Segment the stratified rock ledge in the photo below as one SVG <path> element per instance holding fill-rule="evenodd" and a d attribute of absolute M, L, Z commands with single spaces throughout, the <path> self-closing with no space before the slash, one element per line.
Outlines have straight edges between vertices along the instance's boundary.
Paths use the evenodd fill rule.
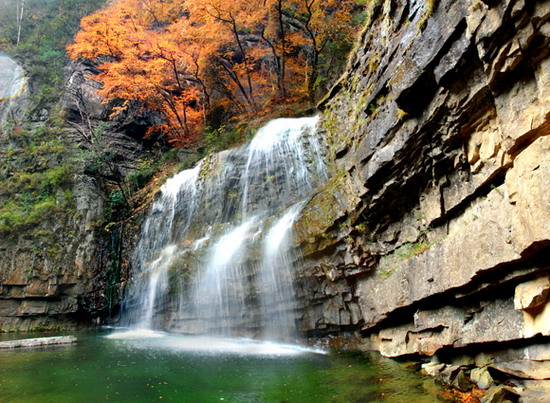
<path fill-rule="evenodd" d="M 370 4 L 369 20 L 343 77 L 321 104 L 319 136 L 326 141 L 330 180 L 308 201 L 295 225 L 296 241 L 304 255 L 301 273 L 297 276 L 303 306 L 299 329 L 313 339 L 325 337 L 331 345 L 378 351 L 386 357 L 418 357 L 432 362 L 423 371 L 464 393 L 473 381 L 477 390 L 487 390 L 485 401 L 495 402 L 510 398 L 528 402 L 549 390 L 550 336 L 550 54 L 550 0 L 372 0 Z"/>

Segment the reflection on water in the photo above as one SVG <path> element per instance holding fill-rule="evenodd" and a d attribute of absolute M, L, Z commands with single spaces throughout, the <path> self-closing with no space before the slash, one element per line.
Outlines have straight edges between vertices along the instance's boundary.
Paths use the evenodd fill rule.
<path fill-rule="evenodd" d="M 374 354 L 354 354 L 340 353 L 320 354 L 304 351 L 287 354 L 251 354 L 250 350 L 263 344 L 256 342 L 243 342 L 245 354 L 234 351 L 211 351 L 238 345 L 236 340 L 218 340 L 217 344 L 209 345 L 210 340 L 198 338 L 185 338 L 163 333 L 145 336 L 126 334 L 125 339 L 121 339 L 123 332 L 118 339 L 110 338 L 95 334 L 80 334 L 78 345 L 69 349 L 10 351 L 0 351 L 0 402 L 97 402 L 101 401 L 132 402 L 164 401 L 185 402 L 301 402 L 435 402 L 437 391 L 431 379 L 423 377 L 413 370 Z"/>

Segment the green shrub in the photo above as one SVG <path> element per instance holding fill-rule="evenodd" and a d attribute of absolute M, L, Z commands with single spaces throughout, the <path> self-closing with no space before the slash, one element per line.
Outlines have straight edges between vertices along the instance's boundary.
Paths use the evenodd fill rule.
<path fill-rule="evenodd" d="M 73 200 L 73 193 L 66 187 L 70 186 L 73 167 L 70 158 L 73 150 L 58 137 L 62 129 L 53 123 L 47 126 L 35 126 L 27 125 L 22 127 L 5 130 L 5 135 L 0 143 L 0 206 L 0 232 L 10 232 L 22 227 L 37 226 L 36 231 L 40 230 L 37 225 L 63 209 L 68 210 Z"/>
<path fill-rule="evenodd" d="M 150 159 L 143 159 L 136 170 L 132 172 L 127 176 L 127 180 L 130 184 L 133 191 L 135 191 L 145 186 L 150 180 L 157 171 L 159 167 Z"/>

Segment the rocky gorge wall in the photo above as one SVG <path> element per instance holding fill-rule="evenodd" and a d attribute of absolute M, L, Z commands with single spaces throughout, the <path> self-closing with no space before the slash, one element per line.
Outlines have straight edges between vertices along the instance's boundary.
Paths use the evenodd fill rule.
<path fill-rule="evenodd" d="M 14 234 L 1 236 L 0 257 L 0 332 L 51 330 L 73 329 L 89 322 L 88 311 L 93 310 L 89 296 L 97 286 L 93 281 L 100 267 L 101 257 L 98 253 L 97 236 L 94 220 L 101 215 L 101 202 L 91 190 L 88 183 L 74 183 L 75 201 L 74 210 L 57 212 L 31 230 L 23 229 Z"/>
<path fill-rule="evenodd" d="M 321 137 L 327 142 L 331 179 L 313 195 L 294 229 L 305 260 L 298 276 L 301 308 L 300 329 L 313 338 L 341 336 L 354 348 L 379 351 L 386 356 L 424 355 L 435 362 L 425 370 L 439 374 L 446 370 L 455 378 L 461 366 L 469 365 L 472 380 L 485 368 L 526 379 L 548 378 L 550 327 L 550 94 L 550 2 L 530 0 L 387 0 L 371 2 L 373 11 L 346 72 L 321 103 Z M 104 211 L 102 191 L 91 177 L 82 176 L 72 185 L 75 198 L 71 214 L 54 214 L 37 229 L 39 237 L 25 230 L 0 239 L 0 331 L 74 327 L 81 318 L 88 320 L 105 307 L 108 237 L 101 236 L 96 225 Z M 79 64 L 68 73 L 68 93 L 73 97 L 63 105 L 75 126 L 64 134 L 75 139 L 77 125 L 105 122 L 108 113 L 95 92 L 94 83 L 85 78 L 95 67 Z M 149 118 L 133 119 L 110 134 L 120 155 L 121 167 L 141 153 L 140 143 L 127 134 L 151 123 Z M 136 239 L 126 242 L 126 260 Z"/>
<path fill-rule="evenodd" d="M 102 217 L 104 206 L 99 190 L 92 179 L 84 175 L 72 175 L 71 180 L 65 180 L 71 173 L 64 173 L 64 154 L 70 153 L 67 140 L 70 130 L 59 128 L 47 132 L 44 128 L 52 125 L 53 111 L 45 109 L 38 118 L 30 113 L 31 98 L 36 91 L 36 84 L 30 81 L 21 95 L 1 103 L 4 108 L 17 112 L 3 115 L 6 119 L 0 132 L 1 170 L 2 185 L 0 192 L 1 211 L 0 252 L 0 332 L 51 330 L 71 329 L 89 323 L 88 312 L 93 309 L 89 295 L 99 287 L 94 280 L 101 268 L 101 260 L 97 223 Z M 5 212 L 4 208 L 15 200 L 27 198 L 29 207 L 26 211 L 13 210 L 16 216 L 13 220 Z M 59 171 L 64 178 L 47 185 L 43 183 L 48 176 Z M 51 202 L 32 204 L 43 194 L 49 194 Z M 37 215 L 36 219 L 28 219 L 31 214 Z"/>
<path fill-rule="evenodd" d="M 550 2 L 514 0 L 488 1 L 458 1 L 389 0 L 377 2 L 347 72 L 322 102 L 322 136 L 328 141 L 333 177 L 312 199 L 296 226 L 298 242 L 302 245 L 306 264 L 300 276 L 304 309 L 300 327 L 311 336 L 355 334 L 358 348 L 377 351 L 391 357 L 419 354 L 450 362 L 467 353 L 470 364 L 497 366 L 498 361 L 518 362 L 514 377 L 548 379 L 550 352 L 550 51 Z M 487 353 L 482 360 L 475 354 Z"/>
<path fill-rule="evenodd" d="M 10 108 L 20 112 L 17 116 L 12 113 L 4 131 L 0 131 L 0 150 L 3 158 L 0 171 L 2 179 L 19 176 L 23 179 L 17 188 L 5 188 L 4 182 L 0 188 L 1 208 L 12 198 L 30 197 L 46 189 L 28 189 L 27 183 L 68 161 L 68 179 L 46 191 L 55 194 L 55 204 L 48 207 L 35 222 L 22 224 L 5 231 L 3 215 L 0 220 L 0 332 L 65 330 L 91 326 L 118 303 L 118 292 L 123 262 L 121 225 L 113 225 L 105 231 L 109 198 L 105 179 L 119 172 L 127 172 L 143 153 L 141 138 L 134 138 L 129 135 L 151 122 L 137 116 L 126 117 L 126 121 L 109 122 L 109 110 L 96 93 L 99 84 L 88 78 L 88 74 L 96 72 L 93 65 L 72 63 L 65 70 L 66 85 L 63 96 L 58 105 L 65 122 L 50 133 L 52 143 L 61 148 L 61 152 L 52 153 L 50 145 L 40 140 L 44 127 L 52 126 L 52 119 L 56 119 L 53 104 L 37 118 L 26 112 L 33 87 L 32 81 L 23 95 L 10 101 Z M 97 132 L 102 134 L 100 146 L 110 153 L 114 163 L 111 172 L 101 165 L 102 172 L 89 175 L 80 154 L 93 147 L 92 135 Z M 34 213 L 34 209 L 24 212 L 21 217 Z"/>

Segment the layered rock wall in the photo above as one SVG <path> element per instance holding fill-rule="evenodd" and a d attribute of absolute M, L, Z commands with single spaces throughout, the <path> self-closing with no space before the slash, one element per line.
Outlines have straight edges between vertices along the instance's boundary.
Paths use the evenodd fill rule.
<path fill-rule="evenodd" d="M 96 224 L 101 218 L 103 211 L 103 202 L 96 192 L 95 186 L 85 177 L 78 177 L 71 186 L 75 197 L 71 204 L 48 216 L 36 226 L 20 228 L 12 233 L 0 233 L 0 332 L 51 330 L 74 328 L 83 324 L 90 324 L 88 312 L 93 310 L 90 294 L 99 287 L 93 282 L 101 267 L 102 258 L 100 251 Z"/>
<path fill-rule="evenodd" d="M 487 1 L 459 1 L 389 0 L 376 2 L 356 53 L 350 58 L 348 71 L 323 102 L 323 135 L 328 141 L 333 177 L 311 201 L 296 228 L 307 262 L 301 277 L 305 308 L 301 328 L 311 335 L 357 333 L 362 348 L 377 350 L 388 357 L 412 354 L 441 355 L 450 349 L 484 349 L 487 343 L 543 344 L 547 349 L 550 333 L 548 286 L 550 255 L 550 2 L 517 0 Z"/>
<path fill-rule="evenodd" d="M 143 153 L 142 135 L 151 121 L 146 117 L 131 113 L 114 123 L 109 121 L 109 109 L 95 92 L 100 85 L 86 76 L 97 71 L 93 65 L 72 63 L 67 67 L 65 94 L 59 104 L 67 124 L 59 128 L 58 139 L 63 142 L 63 152 L 71 162 L 70 180 L 54 190 L 57 194 L 71 194 L 67 203 L 58 205 L 33 225 L 21 225 L 10 231 L 0 230 L 0 332 L 51 330 L 62 330 L 91 325 L 107 314 L 111 303 L 119 303 L 115 295 L 119 290 L 122 262 L 121 225 L 113 224 L 105 231 L 110 191 L 117 175 L 123 176 L 136 167 L 136 162 Z M 18 124 L 37 137 L 54 113 L 46 111 L 44 116 L 38 119 L 20 114 Z M 90 161 L 80 160 L 79 153 L 87 153 L 101 162 L 101 152 L 109 153 L 111 166 L 99 165 L 99 172 L 89 173 L 84 166 Z M 38 171 L 45 169 L 34 155 L 23 158 L 18 150 L 10 163 L 9 177 L 19 172 L 24 159 L 31 159 L 30 165 Z M 23 149 L 15 133 L 0 132 L 0 151 Z M 0 203 L 6 203 L 8 192 L 20 196 L 27 191 L 22 185 L 21 189 L 0 190 Z M 24 96 L 11 101 L 20 103 L 19 109 L 23 111 L 29 107 L 28 97 Z M 46 168 L 55 168 L 61 162 L 53 157 L 47 157 Z M 94 141 L 102 147 L 94 149 Z"/>

